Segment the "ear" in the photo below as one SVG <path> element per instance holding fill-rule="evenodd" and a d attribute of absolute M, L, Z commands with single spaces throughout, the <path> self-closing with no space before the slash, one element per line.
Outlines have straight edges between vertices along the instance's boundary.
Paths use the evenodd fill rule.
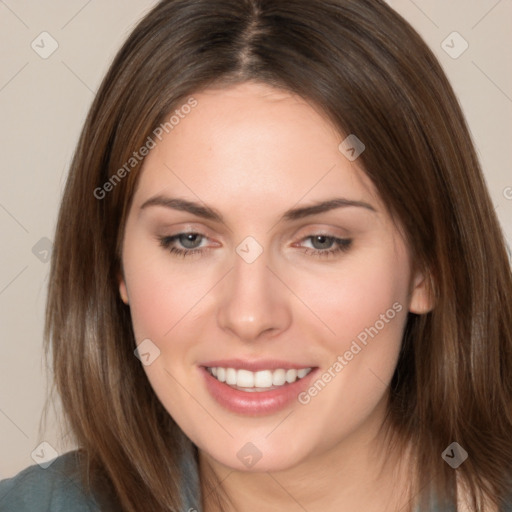
<path fill-rule="evenodd" d="M 127 306 L 129 303 L 128 294 L 126 285 L 125 280 L 122 274 L 120 272 L 118 276 L 119 288 L 119 292 L 122 300 Z"/>
<path fill-rule="evenodd" d="M 429 273 L 418 273 L 414 276 L 410 298 L 409 311 L 418 315 L 430 312 L 434 307 L 434 292 L 433 281 Z"/>

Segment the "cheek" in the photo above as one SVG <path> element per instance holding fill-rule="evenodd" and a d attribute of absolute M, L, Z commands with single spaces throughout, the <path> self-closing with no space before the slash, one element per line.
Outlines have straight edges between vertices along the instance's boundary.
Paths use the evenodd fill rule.
<path fill-rule="evenodd" d="M 130 297 L 130 308 L 133 325 L 137 341 L 144 338 L 154 339 L 156 343 L 171 335 L 177 324 L 184 320 L 208 289 L 205 276 L 183 272 L 181 265 L 173 265 L 171 257 L 162 250 L 163 254 L 146 258 L 140 253 L 130 261 L 129 255 L 125 267 L 125 274 Z"/>
<path fill-rule="evenodd" d="M 148 337 L 158 348 L 161 354 L 150 364 L 143 367 L 152 388 L 171 416 L 180 419 L 182 423 L 189 418 L 183 418 L 183 413 L 189 410 L 188 394 L 184 393 L 179 383 L 189 380 L 187 364 L 187 352 L 190 348 L 190 340 L 194 338 L 194 307 L 205 294 L 208 289 L 205 277 L 201 279 L 183 271 L 179 265 L 174 265 L 164 250 L 162 255 L 156 255 L 137 250 L 131 252 L 128 247 L 125 254 L 125 276 L 130 298 L 130 311 L 135 337 L 137 344 Z M 188 431 L 194 431 L 195 425 L 193 421 L 188 427 Z"/>
<path fill-rule="evenodd" d="M 373 333 L 377 330 L 380 338 L 385 336 L 400 341 L 403 322 L 407 308 L 408 280 L 408 263 L 403 252 L 380 250 L 366 253 L 364 257 L 351 257 L 331 271 L 320 276 L 311 274 L 306 276 L 302 274 L 295 277 L 297 294 L 305 298 L 309 307 L 332 333 L 324 338 L 329 341 L 332 349 L 338 352 L 348 350 L 352 341 L 358 337 L 364 342 L 365 337 L 370 338 L 369 330 Z"/>
<path fill-rule="evenodd" d="M 321 279 L 305 279 L 300 290 L 304 297 L 308 296 L 310 307 L 334 333 L 322 337 L 322 352 L 328 354 L 318 378 L 300 399 L 306 410 L 314 411 L 314 415 L 330 423 L 330 428 L 324 432 L 324 443 L 334 442 L 340 434 L 347 435 L 358 428 L 383 399 L 386 390 L 395 370 L 401 346 L 403 331 L 407 316 L 408 264 L 406 259 L 394 252 L 379 251 L 362 258 L 347 261 L 344 267 Z M 350 417 L 343 412 L 350 411 Z"/>
<path fill-rule="evenodd" d="M 140 276 L 134 276 L 128 283 L 131 296 L 130 301 L 130 308 L 133 325 L 137 341 L 139 341 L 144 338 L 149 338 L 154 341 L 160 339 L 172 326 L 174 322 L 174 313 L 178 306 L 178 302 L 168 291 L 164 279 L 155 279 L 152 274 L 147 272 Z"/>

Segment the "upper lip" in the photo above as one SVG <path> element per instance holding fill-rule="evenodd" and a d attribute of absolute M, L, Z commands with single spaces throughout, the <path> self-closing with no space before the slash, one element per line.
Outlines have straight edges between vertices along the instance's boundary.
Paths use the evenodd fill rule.
<path fill-rule="evenodd" d="M 290 361 L 282 361 L 273 359 L 257 360 L 229 359 L 218 360 L 208 361 L 200 364 L 200 366 L 211 368 L 216 367 L 243 369 L 255 372 L 263 370 L 290 369 L 299 369 L 314 368 L 314 366 L 305 364 L 289 362 Z"/>

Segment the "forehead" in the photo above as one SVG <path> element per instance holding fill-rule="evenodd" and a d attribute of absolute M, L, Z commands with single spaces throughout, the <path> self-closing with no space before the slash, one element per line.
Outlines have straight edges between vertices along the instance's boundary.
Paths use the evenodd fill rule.
<path fill-rule="evenodd" d="M 325 198 L 325 194 L 350 196 L 354 200 L 371 198 L 378 203 L 378 196 L 371 182 L 356 161 L 351 162 L 337 148 L 344 138 L 321 112 L 306 100 L 289 92 L 262 84 L 250 82 L 223 88 L 208 89 L 193 95 L 198 104 L 180 116 L 179 122 L 159 139 L 144 161 L 136 195 L 136 202 L 142 202 L 148 195 L 170 191 L 192 198 L 207 199 L 220 204 L 229 198 L 232 203 L 238 198 L 241 207 L 256 205 L 264 200 L 266 206 L 296 203 L 300 200 Z"/>

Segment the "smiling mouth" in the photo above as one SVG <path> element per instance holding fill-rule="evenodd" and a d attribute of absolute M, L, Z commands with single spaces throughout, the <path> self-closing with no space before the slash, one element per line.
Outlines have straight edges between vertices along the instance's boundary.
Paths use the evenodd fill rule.
<path fill-rule="evenodd" d="M 234 389 L 247 392 L 262 392 L 280 388 L 292 384 L 309 374 L 313 368 L 289 369 L 262 370 L 254 372 L 244 369 L 239 369 L 220 367 L 206 367 L 206 370 L 218 381 L 226 384 Z"/>

